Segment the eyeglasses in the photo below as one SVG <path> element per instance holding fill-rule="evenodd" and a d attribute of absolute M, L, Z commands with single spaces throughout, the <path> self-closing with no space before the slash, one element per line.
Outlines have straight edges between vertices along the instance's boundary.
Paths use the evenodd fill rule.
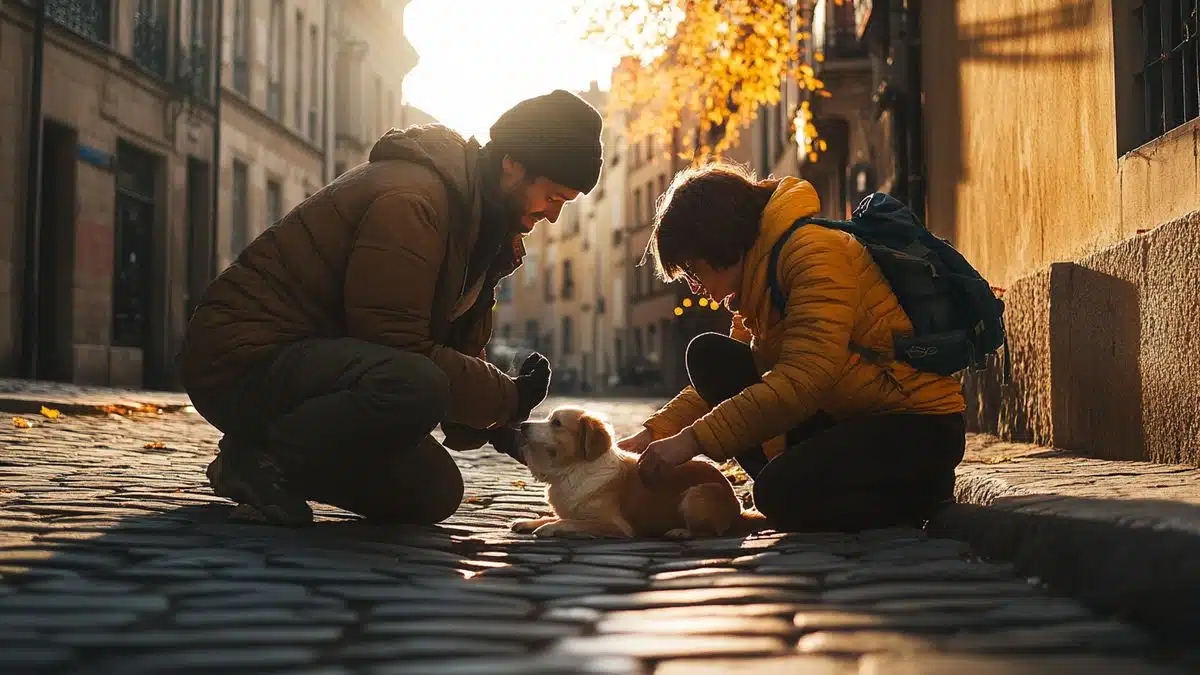
<path fill-rule="evenodd" d="M 688 265 L 686 264 L 682 266 L 682 272 L 683 278 L 688 285 L 690 290 L 693 295 L 700 295 L 704 290 L 703 284 L 701 284 L 693 269 Z"/>

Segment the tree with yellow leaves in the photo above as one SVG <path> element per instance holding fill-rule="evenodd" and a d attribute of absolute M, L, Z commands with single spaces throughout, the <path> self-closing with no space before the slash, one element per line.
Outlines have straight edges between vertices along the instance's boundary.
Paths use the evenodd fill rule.
<path fill-rule="evenodd" d="M 804 0 L 579 0 L 575 7 L 588 21 L 587 38 L 616 43 L 627 55 L 614 74 L 610 102 L 625 112 L 631 137 L 655 136 L 659 147 L 672 147 L 671 138 L 679 132 L 681 156 L 696 161 L 710 155 L 719 155 L 737 144 L 741 129 L 755 119 L 760 107 L 779 103 L 782 85 L 790 78 L 802 89 L 825 93 L 811 66 L 806 63 L 810 35 L 805 31 Z M 804 109 L 796 111 L 796 132 L 804 136 L 805 153 L 814 158 L 821 145 L 810 119 L 801 119 Z"/>

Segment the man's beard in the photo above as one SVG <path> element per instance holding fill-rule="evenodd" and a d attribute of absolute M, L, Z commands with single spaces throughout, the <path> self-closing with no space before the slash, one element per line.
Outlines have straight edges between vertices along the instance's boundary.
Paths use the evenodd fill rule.
<path fill-rule="evenodd" d="M 528 207 L 527 190 L 529 183 L 523 180 L 513 186 L 501 192 L 499 203 L 499 217 L 501 222 L 510 233 L 524 233 L 524 227 L 522 221 L 527 212 Z"/>

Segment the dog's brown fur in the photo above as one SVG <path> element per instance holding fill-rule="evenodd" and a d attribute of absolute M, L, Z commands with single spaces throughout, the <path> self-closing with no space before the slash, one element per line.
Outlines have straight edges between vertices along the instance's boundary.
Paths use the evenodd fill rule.
<path fill-rule="evenodd" d="M 512 523 L 512 530 L 544 536 L 692 537 L 750 533 L 766 526 L 760 515 L 743 512 L 731 484 L 719 470 L 707 461 L 689 460 L 670 473 L 662 485 L 646 486 L 638 477 L 637 457 L 615 447 L 611 430 L 601 420 L 578 408 L 559 408 L 544 420 L 522 424 L 520 445 L 524 458 L 534 477 L 549 484 L 546 497 L 556 516 Z"/>

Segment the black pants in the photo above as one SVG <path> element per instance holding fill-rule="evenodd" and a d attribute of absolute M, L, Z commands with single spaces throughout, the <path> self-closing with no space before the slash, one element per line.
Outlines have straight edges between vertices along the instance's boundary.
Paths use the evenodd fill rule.
<path fill-rule="evenodd" d="M 965 451 L 965 423 L 962 414 L 940 415 L 897 414 L 868 416 L 837 422 L 827 414 L 819 412 L 787 433 L 787 449 L 769 462 L 760 446 L 749 450 L 735 459 L 754 480 L 753 491 L 756 507 L 780 529 L 799 531 L 852 531 L 901 525 L 916 525 L 929 518 L 940 505 L 953 499 L 954 471 Z M 761 380 L 747 345 L 715 332 L 696 336 L 688 346 L 686 360 L 692 385 L 708 404 L 715 406 Z"/>
<path fill-rule="evenodd" d="M 283 348 L 271 362 L 251 371 L 225 391 L 189 391 L 197 411 L 224 434 L 221 449 L 235 445 L 268 450 L 289 481 L 308 500 L 331 504 L 370 518 L 413 524 L 435 523 L 455 513 L 464 493 L 461 473 L 444 447 L 428 434 L 441 422 L 448 404 L 449 385 L 445 374 L 429 358 L 354 339 L 316 339 L 298 342 Z"/>

